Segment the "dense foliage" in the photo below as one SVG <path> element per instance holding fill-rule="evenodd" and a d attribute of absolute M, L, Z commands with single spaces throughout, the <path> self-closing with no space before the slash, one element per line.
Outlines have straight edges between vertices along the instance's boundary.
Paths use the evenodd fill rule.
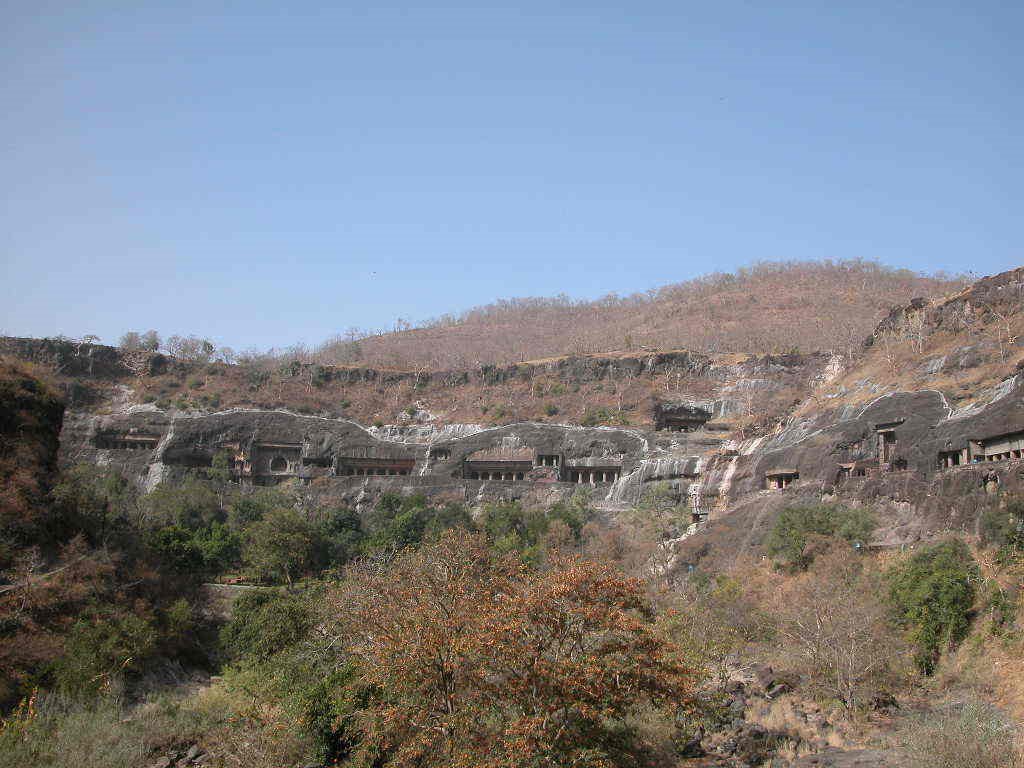
<path fill-rule="evenodd" d="M 599 564 L 575 559 L 559 560 L 540 573 L 523 568 L 517 557 L 495 557 L 484 537 L 455 531 L 416 551 L 405 553 L 383 566 L 365 564 L 348 570 L 344 584 L 331 597 L 337 636 L 357 663 L 359 678 L 373 693 L 357 719 L 360 735 L 355 764 L 403 766 L 494 766 L 635 765 L 643 762 L 644 749 L 628 717 L 643 705 L 684 713 L 691 695 L 692 674 L 677 658 L 671 646 L 656 632 L 641 584 Z"/>
<path fill-rule="evenodd" d="M 924 674 L 932 674 L 942 652 L 965 637 L 969 628 L 979 575 L 978 566 L 966 545 L 961 540 L 950 540 L 945 542 L 923 548 L 906 561 L 895 567 L 889 575 L 890 599 L 897 616 L 915 647 L 915 663 Z"/>

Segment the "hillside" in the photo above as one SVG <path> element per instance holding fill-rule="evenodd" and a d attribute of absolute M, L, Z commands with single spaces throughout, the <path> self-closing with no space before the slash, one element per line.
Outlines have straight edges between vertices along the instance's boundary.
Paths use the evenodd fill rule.
<path fill-rule="evenodd" d="M 886 311 L 850 353 L 750 354 L 676 350 L 591 353 L 464 369 L 409 370 L 270 357 L 233 364 L 56 339 L 0 339 L 0 478 L 8 498 L 0 598 L 0 766 L 357 766 L 386 746 L 374 722 L 390 722 L 396 700 L 407 709 L 391 739 L 404 746 L 422 740 L 419 681 L 437 691 L 427 659 L 449 652 L 471 671 L 440 710 L 481 756 L 505 747 L 495 723 L 518 732 L 525 699 L 506 683 L 510 669 L 583 726 L 562 742 L 536 718 L 548 766 L 580 763 L 569 753 L 586 743 L 616 758 L 601 764 L 666 768 L 750 768 L 767 764 L 923 768 L 985 748 L 984 768 L 1015 766 L 1012 725 L 1021 722 L 1024 683 L 1009 669 L 1021 653 L 1024 491 L 1023 273 L 1013 269 L 937 299 L 919 298 Z M 550 629 L 591 625 L 578 617 L 604 617 L 567 646 L 588 650 L 552 665 L 566 675 L 533 681 L 538 659 L 566 643 Z M 621 680 L 641 657 L 653 665 L 629 692 L 594 680 Z M 603 652 L 610 631 L 627 644 L 624 654 Z M 516 740 L 504 766 L 537 765 L 519 760 Z M 453 605 L 423 599 L 434 593 L 458 597 Z M 944 600 L 939 619 L 920 608 Z M 435 588 L 452 573 L 468 580 Z M 587 721 L 597 703 L 609 714 Z"/>
<path fill-rule="evenodd" d="M 122 353 L 115 348 L 42 339 L 0 338 L 0 352 L 48 366 L 65 386 L 75 409 L 109 413 L 136 404 L 183 415 L 237 408 L 285 409 L 301 414 L 351 419 L 365 425 L 436 428 L 457 424 L 498 425 L 524 421 L 570 424 L 651 427 L 660 403 L 682 399 L 704 403 L 737 430 L 762 429 L 781 418 L 804 397 L 829 360 L 829 355 L 702 354 L 683 350 L 568 356 L 502 366 L 482 366 L 474 370 L 406 371 L 272 359 L 252 360 L 234 364 L 180 360 L 157 353 Z"/>
<path fill-rule="evenodd" d="M 941 391 L 951 406 L 962 407 L 972 403 L 995 383 L 1006 380 L 1024 368 L 1024 272 L 1019 268 L 985 278 L 949 296 L 930 300 L 921 300 L 893 309 L 877 327 L 854 365 L 823 388 L 817 395 L 832 406 L 866 401 L 886 392 L 929 389 Z M 806 410 L 820 406 L 808 402 Z"/>
<path fill-rule="evenodd" d="M 0 570 L 9 567 L 11 554 L 8 550 L 32 531 L 41 513 L 57 461 L 58 437 L 63 415 L 63 406 L 50 383 L 44 380 L 45 371 L 19 362 L 0 358 L 0 533 Z"/>
<path fill-rule="evenodd" d="M 858 347 L 892 306 L 902 305 L 917 297 L 931 298 L 953 292 L 965 286 L 965 279 L 942 275 L 924 276 L 866 261 L 763 263 L 731 273 L 716 273 L 621 298 L 613 294 L 594 301 L 573 301 L 566 297 L 511 299 L 471 309 L 457 316 L 447 315 L 414 328 L 378 335 L 351 335 L 325 343 L 315 354 L 320 361 L 402 368 L 471 368 L 479 364 L 502 364 L 555 356 L 621 350 L 685 348 L 712 353 L 741 352 L 760 354 L 786 352 L 837 351 L 845 353 Z"/>

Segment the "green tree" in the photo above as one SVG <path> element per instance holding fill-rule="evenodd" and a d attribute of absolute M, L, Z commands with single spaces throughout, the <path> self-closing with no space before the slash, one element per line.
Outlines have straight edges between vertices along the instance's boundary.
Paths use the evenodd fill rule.
<path fill-rule="evenodd" d="M 963 540 L 954 539 L 924 548 L 893 568 L 888 575 L 889 597 L 899 623 L 906 629 L 909 639 L 915 648 L 915 662 L 923 674 L 932 674 L 943 650 L 963 639 L 968 632 L 975 598 L 975 585 L 980 577 L 978 566 Z"/>
<path fill-rule="evenodd" d="M 231 618 L 220 631 L 220 644 L 223 652 L 230 661 L 261 662 L 303 640 L 315 624 L 315 614 L 312 607 L 311 596 L 307 594 L 282 594 L 276 591 L 260 589 L 247 592 L 237 599 L 233 605 Z"/>
<path fill-rule="evenodd" d="M 358 554 L 366 537 L 359 514 L 353 509 L 344 507 L 328 510 L 317 526 L 317 550 L 314 556 L 314 561 L 318 570 L 342 566 Z"/>
<path fill-rule="evenodd" d="M 218 451 L 213 457 L 211 461 L 211 466 L 206 471 L 206 476 L 213 481 L 223 485 L 229 483 L 231 479 L 231 454 L 227 451 Z"/>
<path fill-rule="evenodd" d="M 272 509 L 291 506 L 291 500 L 283 493 L 275 489 L 261 488 L 253 492 L 235 497 L 228 505 L 228 521 L 233 527 L 241 529 L 260 519 Z"/>
<path fill-rule="evenodd" d="M 791 570 L 806 570 L 817 554 L 816 539 L 825 538 L 837 538 L 852 543 L 865 543 L 877 524 L 870 510 L 861 507 L 849 508 L 840 505 L 819 504 L 788 507 L 782 510 L 766 541 L 768 552 Z"/>
<path fill-rule="evenodd" d="M 242 545 L 241 535 L 223 523 L 215 521 L 207 527 L 195 532 L 193 539 L 201 557 L 204 572 L 209 575 L 214 575 L 222 573 L 236 566 L 240 561 Z"/>
<path fill-rule="evenodd" d="M 314 528 L 308 520 L 293 509 L 278 508 L 271 511 L 260 520 L 250 525 L 245 532 L 244 559 L 260 578 L 282 580 L 291 586 L 296 577 L 308 570 L 311 564 L 316 542 Z"/>
<path fill-rule="evenodd" d="M 142 499 L 141 505 L 147 522 L 153 525 L 180 525 L 193 530 L 204 526 L 222 517 L 221 500 L 219 495 L 208 482 L 194 476 L 186 478 L 181 484 L 162 483 Z"/>
<path fill-rule="evenodd" d="M 541 555 L 539 544 L 544 534 L 549 529 L 550 522 L 541 510 L 524 508 L 519 502 L 499 502 L 486 505 L 483 512 L 483 528 L 495 549 L 500 553 L 518 552 L 529 562 L 534 563 L 539 562 Z"/>
<path fill-rule="evenodd" d="M 153 531 L 149 537 L 150 547 L 157 555 L 161 569 L 171 571 L 179 575 L 198 575 L 204 566 L 202 551 L 195 539 L 193 531 L 180 525 L 168 525 Z"/>
<path fill-rule="evenodd" d="M 67 693 L 96 693 L 107 689 L 114 681 L 125 673 L 137 670 L 157 646 L 158 634 L 151 621 L 146 616 L 120 612 L 112 607 L 98 607 L 95 611 L 80 617 L 72 627 L 65 641 L 63 654 L 53 663 L 52 672 L 58 688 Z"/>
<path fill-rule="evenodd" d="M 387 549 L 399 549 L 418 545 L 426 539 L 434 538 L 443 531 L 455 527 L 472 527 L 472 520 L 467 510 L 459 504 L 448 504 L 441 507 L 433 507 L 423 495 L 404 496 L 385 492 L 366 518 L 365 525 L 368 535 L 363 544 L 364 551 L 371 552 Z"/>

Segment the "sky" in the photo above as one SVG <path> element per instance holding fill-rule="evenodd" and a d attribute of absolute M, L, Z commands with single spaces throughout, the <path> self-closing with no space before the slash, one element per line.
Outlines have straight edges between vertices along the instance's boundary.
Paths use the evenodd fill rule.
<path fill-rule="evenodd" d="M 863 258 L 920 271 L 993 273 L 1023 264 L 1024 4 L 987 2 L 540 2 L 451 4 L 372 2 L 63 2 L 0 0 L 0 305 L 0 334 L 98 336 L 110 344 L 129 329 L 204 336 L 238 350 L 315 343 L 350 327 L 387 328 L 514 296 L 626 294 L 758 261 Z"/>

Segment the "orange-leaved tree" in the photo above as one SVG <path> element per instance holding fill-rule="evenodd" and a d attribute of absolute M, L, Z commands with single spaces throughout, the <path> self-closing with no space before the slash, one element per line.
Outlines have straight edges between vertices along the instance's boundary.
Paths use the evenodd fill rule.
<path fill-rule="evenodd" d="M 644 709 L 659 709 L 680 724 L 692 702 L 693 676 L 670 644 L 657 633 L 641 583 L 600 564 L 575 558 L 555 558 L 543 573 L 530 572 L 512 557 L 496 557 L 484 538 L 457 529 L 416 551 L 402 552 L 390 562 L 354 565 L 328 603 L 333 631 L 357 664 L 361 682 L 371 694 L 359 718 L 361 737 L 357 760 L 378 765 L 508 768 L 515 766 L 613 766 L 642 764 L 643 749 L 630 725 L 632 715 Z"/>

